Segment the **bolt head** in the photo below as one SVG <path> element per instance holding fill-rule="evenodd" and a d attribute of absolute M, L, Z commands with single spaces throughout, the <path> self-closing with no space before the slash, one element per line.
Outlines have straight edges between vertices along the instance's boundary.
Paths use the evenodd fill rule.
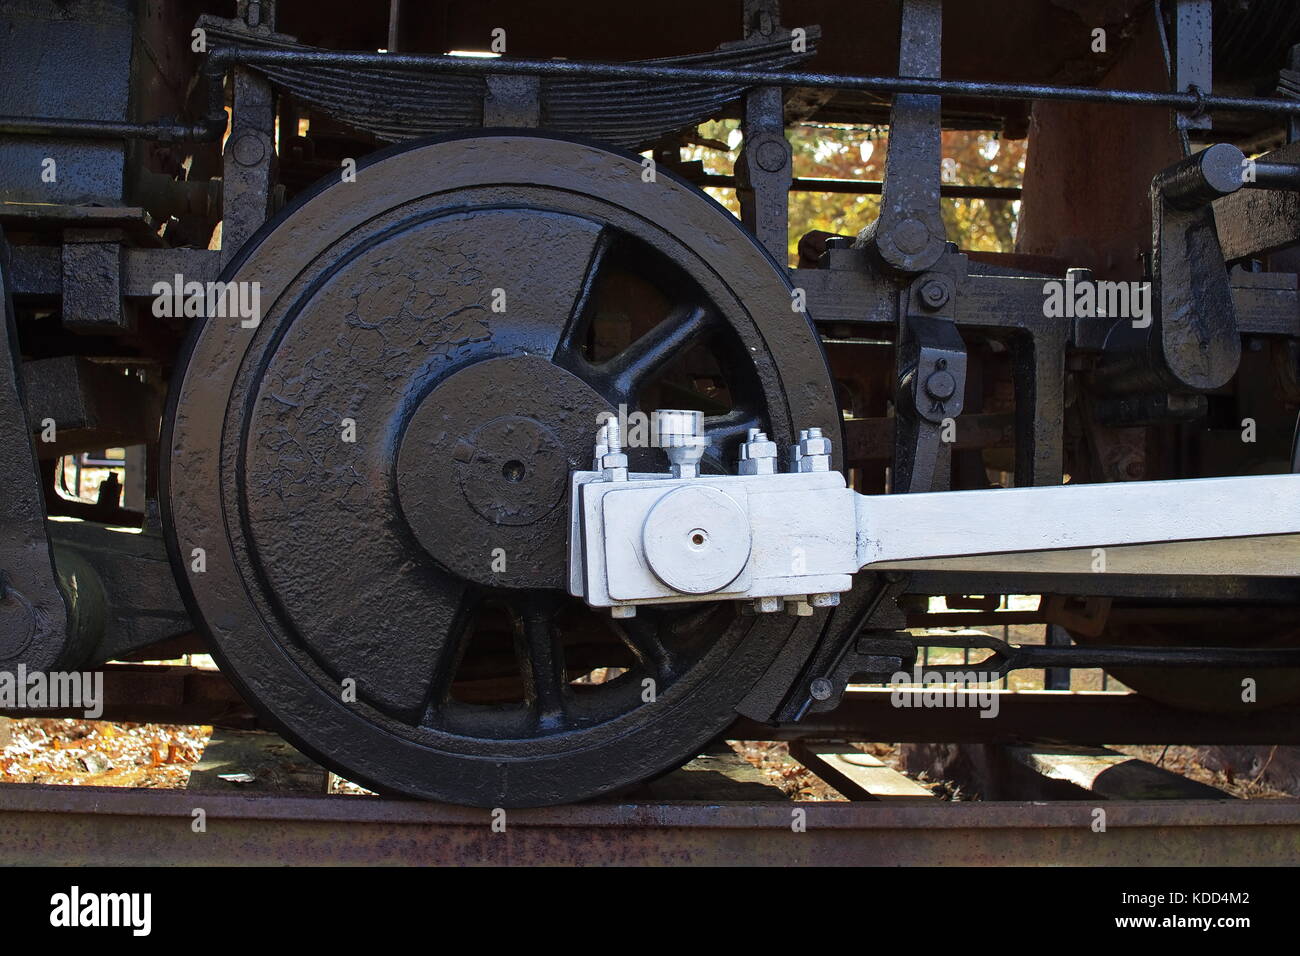
<path fill-rule="evenodd" d="M 816 700 L 821 701 L 829 700 L 833 693 L 833 687 L 830 681 L 824 678 L 816 678 L 810 684 L 809 694 Z"/>
<path fill-rule="evenodd" d="M 922 303 L 930 308 L 937 309 L 945 305 L 948 301 L 950 296 L 947 286 L 939 280 L 933 279 L 923 283 L 919 293 Z"/>
<path fill-rule="evenodd" d="M 804 439 L 800 443 L 800 448 L 801 456 L 805 457 L 815 455 L 830 455 L 831 451 L 831 444 L 830 439 L 823 437 L 809 437 Z"/>
<path fill-rule="evenodd" d="M 786 602 L 786 611 L 790 616 L 801 617 L 813 616 L 813 607 L 804 598 L 797 598 Z"/>

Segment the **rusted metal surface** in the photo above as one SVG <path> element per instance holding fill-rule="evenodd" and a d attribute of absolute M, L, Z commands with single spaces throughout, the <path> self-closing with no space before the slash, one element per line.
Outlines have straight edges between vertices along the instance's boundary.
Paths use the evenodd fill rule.
<path fill-rule="evenodd" d="M 1292 865 L 1300 852 L 1300 801 L 1106 803 L 1106 832 L 1095 832 L 1089 803 L 796 804 L 591 804 L 508 812 L 503 832 L 493 831 L 493 811 L 361 797 L 253 797 L 160 790 L 122 790 L 13 784 L 0 788 L 0 861 L 7 864 L 244 865 L 334 864 L 825 865 L 911 864 L 1050 865 L 1203 865 L 1235 861 L 1257 865 Z M 196 808 L 205 811 L 206 832 L 193 831 Z M 803 811 L 806 831 L 791 828 L 797 811 Z"/>

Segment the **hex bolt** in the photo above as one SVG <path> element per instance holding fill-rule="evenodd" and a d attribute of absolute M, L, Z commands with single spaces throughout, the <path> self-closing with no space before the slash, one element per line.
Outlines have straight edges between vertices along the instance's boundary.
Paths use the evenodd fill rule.
<path fill-rule="evenodd" d="M 626 619 L 635 617 L 637 613 L 637 605 L 615 605 L 610 608 L 611 618 L 616 619 Z"/>
<path fill-rule="evenodd" d="M 777 469 L 778 445 L 769 439 L 765 432 L 757 428 L 750 428 L 748 432 L 746 441 L 740 445 L 737 472 L 741 475 L 775 474 Z"/>
<path fill-rule="evenodd" d="M 810 595 L 809 603 L 815 608 L 825 608 L 838 606 L 840 603 L 840 595 L 837 593 L 820 593 Z"/>
<path fill-rule="evenodd" d="M 930 279 L 923 283 L 919 295 L 922 304 L 928 308 L 937 310 L 947 304 L 951 295 L 945 283 L 937 279 Z"/>
<path fill-rule="evenodd" d="M 607 417 L 598 434 L 596 449 L 597 462 L 605 481 L 626 481 L 628 477 L 628 457 L 622 452 L 620 428 L 616 416 Z"/>
<path fill-rule="evenodd" d="M 830 459 L 832 448 L 830 439 L 824 436 L 819 426 L 801 430 L 792 470 L 805 473 L 812 472 L 825 472 L 830 470 Z"/>
<path fill-rule="evenodd" d="M 603 459 L 605 455 L 609 453 L 608 438 L 608 428 L 606 423 L 602 423 L 598 430 L 597 437 L 594 449 L 594 458 L 593 470 L 600 470 L 604 467 Z"/>
<path fill-rule="evenodd" d="M 809 693 L 815 700 L 822 701 L 828 700 L 833 694 L 834 687 L 829 680 L 825 678 L 817 678 L 810 682 Z"/>
<path fill-rule="evenodd" d="M 695 410 L 660 409 L 653 412 L 653 431 L 670 462 L 671 473 L 678 478 L 694 478 L 699 476 L 699 463 L 710 443 L 704 432 L 703 413 Z"/>
<path fill-rule="evenodd" d="M 752 604 L 753 609 L 756 613 L 763 614 L 777 613 L 783 609 L 784 601 L 782 597 L 761 597 L 753 599 Z"/>

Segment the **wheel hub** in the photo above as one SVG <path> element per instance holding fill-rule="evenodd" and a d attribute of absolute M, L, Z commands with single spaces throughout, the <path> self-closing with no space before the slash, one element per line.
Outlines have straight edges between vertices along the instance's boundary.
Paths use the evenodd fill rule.
<path fill-rule="evenodd" d="M 426 395 L 403 431 L 396 466 L 396 482 L 403 515 L 423 548 L 448 570 L 466 580 L 487 586 L 525 588 L 561 588 L 565 574 L 566 524 L 565 492 L 570 471 L 589 465 L 591 438 L 600 412 L 609 410 L 608 402 L 576 376 L 539 357 L 526 355 L 485 360 L 454 373 Z"/>

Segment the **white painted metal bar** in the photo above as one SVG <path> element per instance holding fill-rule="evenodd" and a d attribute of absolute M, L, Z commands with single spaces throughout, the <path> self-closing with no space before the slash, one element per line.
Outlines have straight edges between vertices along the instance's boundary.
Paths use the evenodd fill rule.
<path fill-rule="evenodd" d="M 875 569 L 988 570 L 992 571 L 1300 575 L 1300 475 L 1285 475 L 1098 484 L 857 497 L 858 555 L 861 567 Z"/>

